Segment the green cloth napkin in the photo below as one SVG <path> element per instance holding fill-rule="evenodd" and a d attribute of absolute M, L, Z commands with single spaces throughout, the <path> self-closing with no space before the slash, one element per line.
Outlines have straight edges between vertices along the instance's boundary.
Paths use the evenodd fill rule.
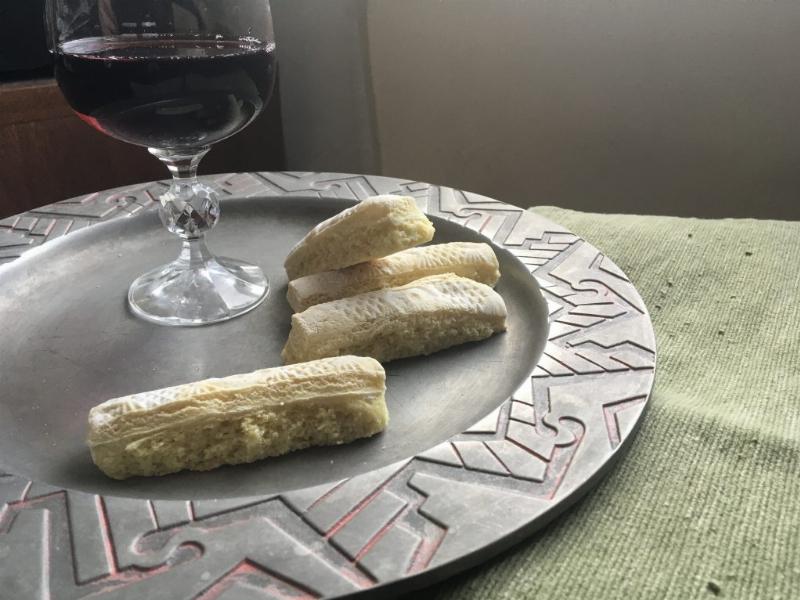
<path fill-rule="evenodd" d="M 489 563 L 437 585 L 424 595 L 442 600 L 463 599 L 704 598 L 800 599 L 800 223 L 750 220 L 711 220 L 590 214 L 543 206 L 534 211 L 563 225 L 601 249 L 623 269 L 637 287 L 651 313 L 657 338 L 658 354 L 655 391 L 641 427 L 628 452 L 586 498 L 544 530 Z"/>

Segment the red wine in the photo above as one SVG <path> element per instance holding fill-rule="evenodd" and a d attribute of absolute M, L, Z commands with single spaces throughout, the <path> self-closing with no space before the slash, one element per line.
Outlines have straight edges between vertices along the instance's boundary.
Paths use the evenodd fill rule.
<path fill-rule="evenodd" d="M 234 40 L 178 39 L 166 36 L 121 38 L 87 38 L 64 43 L 56 53 L 56 77 L 64 96 L 81 118 L 102 132 L 130 143 L 159 149 L 180 149 L 207 146 L 233 135 L 247 125 L 269 100 L 275 77 L 274 45 L 251 40 Z"/>

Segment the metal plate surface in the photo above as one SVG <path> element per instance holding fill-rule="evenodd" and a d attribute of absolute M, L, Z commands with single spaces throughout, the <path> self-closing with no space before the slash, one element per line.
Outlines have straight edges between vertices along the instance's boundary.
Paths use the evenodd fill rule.
<path fill-rule="evenodd" d="M 12 598 L 284 598 L 397 593 L 435 580 L 483 560 L 541 526 L 583 493 L 615 459 L 641 419 L 654 379 L 655 343 L 648 314 L 631 282 L 602 253 L 559 226 L 513 206 L 473 194 L 413 181 L 340 174 L 263 173 L 216 176 L 212 181 L 225 195 L 222 221 L 209 238 L 213 250 L 256 262 L 270 275 L 273 287 L 269 300 L 252 313 L 226 323 L 195 329 L 160 328 L 128 315 L 124 290 L 136 274 L 176 254 L 177 241 L 162 230 L 152 206 L 163 185 L 150 184 L 81 197 L 0 222 L 0 306 L 0 588 Z M 309 450 L 251 465 L 121 482 L 107 480 L 93 467 L 83 442 L 87 409 L 108 397 L 277 364 L 291 312 L 284 298 L 286 281 L 281 265 L 288 248 L 314 224 L 358 200 L 376 193 L 413 194 L 437 225 L 437 241 L 492 240 L 501 261 L 502 279 L 498 289 L 509 306 L 509 331 L 488 341 L 387 365 L 390 427 L 379 437 L 338 448 Z"/>
<path fill-rule="evenodd" d="M 87 229 L 46 246 L 5 267 L 0 275 L 5 292 L 0 299 L 0 370 L 5 376 L 0 392 L 0 453 L 5 467 L 15 473 L 63 487 L 97 493 L 153 499 L 202 499 L 240 497 L 288 491 L 346 478 L 414 456 L 464 430 L 501 404 L 531 372 L 543 350 L 548 326 L 546 304 L 535 281 L 510 253 L 498 249 L 503 277 L 497 288 L 509 306 L 509 332 L 426 357 L 397 361 L 387 365 L 387 398 L 392 424 L 382 435 L 340 447 L 311 449 L 247 465 L 154 478 L 135 478 L 120 482 L 106 478 L 92 463 L 85 443 L 86 417 L 90 408 L 108 398 L 283 364 L 279 353 L 288 336 L 291 311 L 285 298 L 287 282 L 282 266 L 287 251 L 317 223 L 352 205 L 353 201 L 320 198 L 270 197 L 226 201 L 223 220 L 211 235 L 212 247 L 261 266 L 271 279 L 273 293 L 256 311 L 229 322 L 201 328 L 166 328 L 135 318 L 126 307 L 125 290 L 137 274 L 175 257 L 179 240 L 161 228 L 156 211 Z M 435 242 L 479 240 L 479 234 L 432 215 L 437 231 Z M 494 378 L 489 394 L 483 386 Z"/>

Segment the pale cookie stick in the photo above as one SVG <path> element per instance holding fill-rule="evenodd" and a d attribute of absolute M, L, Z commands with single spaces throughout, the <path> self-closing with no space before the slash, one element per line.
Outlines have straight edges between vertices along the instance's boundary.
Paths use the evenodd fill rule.
<path fill-rule="evenodd" d="M 323 357 L 350 354 L 372 357 L 382 362 L 405 357 L 429 354 L 457 344 L 484 339 L 496 332 L 505 330 L 507 312 L 503 299 L 489 286 L 451 274 L 423 278 L 400 287 L 380 290 L 313 306 L 303 312 L 293 314 L 290 334 L 282 353 L 285 362 L 291 363 Z"/>
<path fill-rule="evenodd" d="M 485 243 L 455 242 L 409 249 L 382 258 L 341 269 L 305 276 L 290 282 L 288 288 L 287 299 L 295 312 L 301 312 L 310 306 L 375 290 L 400 286 L 420 278 L 450 272 L 494 287 L 500 276 L 498 260 L 491 246 Z"/>
<path fill-rule="evenodd" d="M 317 225 L 291 250 L 285 261 L 285 269 L 290 280 L 314 273 L 337 269 L 378 258 L 428 242 L 434 237 L 434 226 L 418 208 L 414 199 L 407 196 L 384 195 L 369 198 Z"/>
<path fill-rule="evenodd" d="M 245 463 L 311 446 L 340 444 L 381 432 L 389 421 L 385 401 L 385 371 L 375 360 L 362 357 L 342 356 L 333 358 L 192 383 L 110 400 L 93 408 L 89 415 L 88 443 L 94 463 L 109 477 L 122 479 L 135 475 L 160 475 L 185 469 L 206 470 L 225 464 Z"/>

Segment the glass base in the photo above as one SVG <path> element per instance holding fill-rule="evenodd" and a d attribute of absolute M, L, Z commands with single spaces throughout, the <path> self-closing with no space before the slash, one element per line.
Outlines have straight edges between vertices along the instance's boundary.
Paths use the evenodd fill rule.
<path fill-rule="evenodd" d="M 139 317 L 160 325 L 183 326 L 199 326 L 228 320 L 248 312 L 263 302 L 269 291 L 269 281 L 259 267 L 237 260 L 226 258 L 216 258 L 208 256 L 202 261 L 188 261 L 180 259 L 146 273 L 135 280 L 129 288 L 128 300 L 131 310 Z"/>

